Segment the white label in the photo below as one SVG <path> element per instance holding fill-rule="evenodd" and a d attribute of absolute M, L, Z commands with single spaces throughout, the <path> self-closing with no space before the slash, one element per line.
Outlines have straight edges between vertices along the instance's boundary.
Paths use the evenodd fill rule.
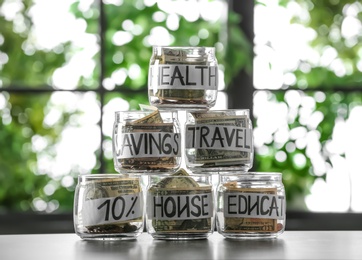
<path fill-rule="evenodd" d="M 155 157 L 171 157 L 180 156 L 180 133 L 154 132 L 138 132 L 136 133 L 123 133 L 117 136 L 116 143 L 116 154 L 118 158 L 132 158 Z"/>
<path fill-rule="evenodd" d="M 251 129 L 239 127 L 232 126 L 214 125 L 210 125 L 197 124 L 193 125 L 187 125 L 186 130 L 186 148 L 207 149 L 227 150 L 234 151 L 240 151 L 251 152 L 252 140 L 252 133 Z"/>
<path fill-rule="evenodd" d="M 218 90 L 218 66 L 194 65 L 151 65 L 149 71 L 149 88 L 166 89 L 201 89 Z"/>
<path fill-rule="evenodd" d="M 83 205 L 82 214 L 83 225 L 88 226 L 104 224 L 116 223 L 134 219 L 141 218 L 143 214 L 142 207 L 143 209 L 142 193 L 135 193 L 137 194 L 132 194 L 115 197 L 103 198 L 90 200 L 86 200 Z"/>
<path fill-rule="evenodd" d="M 250 218 L 256 218 L 279 219 L 285 219 L 285 197 L 280 195 L 274 195 L 262 193 L 239 193 L 233 192 L 231 193 L 224 193 L 224 216 L 227 217 Z"/>
<path fill-rule="evenodd" d="M 213 208 L 212 193 L 202 193 L 204 194 L 180 195 L 173 195 L 157 196 L 149 195 L 148 200 L 147 211 L 149 218 L 153 219 L 164 220 L 196 219 L 209 218 L 213 216 Z"/>

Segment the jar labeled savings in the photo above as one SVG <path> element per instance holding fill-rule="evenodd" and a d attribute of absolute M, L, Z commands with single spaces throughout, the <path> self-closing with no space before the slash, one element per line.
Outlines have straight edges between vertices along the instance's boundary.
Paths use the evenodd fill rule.
<path fill-rule="evenodd" d="M 231 171 L 247 171 L 252 167 L 253 161 L 253 141 L 252 124 L 249 115 L 249 110 L 245 109 L 232 109 L 228 110 L 193 111 L 187 110 L 187 120 L 185 130 L 185 158 L 187 168 L 195 172 L 208 172 Z"/>
<path fill-rule="evenodd" d="M 78 177 L 78 184 L 75 191 L 74 204 L 74 226 L 76 234 L 82 238 L 88 240 L 121 240 L 134 239 L 143 232 L 143 220 L 144 207 L 141 183 L 139 177 L 133 177 L 116 174 L 92 174 L 90 175 L 82 175 Z"/>
<path fill-rule="evenodd" d="M 218 67 L 217 60 L 215 56 L 215 49 L 212 47 L 167 47 L 155 46 L 150 61 L 148 77 L 148 81 L 149 101 L 151 105 L 161 108 L 176 109 L 183 109 L 187 108 L 198 109 L 207 109 L 213 107 L 216 101 L 218 89 Z"/>
<path fill-rule="evenodd" d="M 176 111 L 161 111 L 146 106 L 145 111 L 131 111 L 117 112 L 113 129 L 113 139 L 112 137 L 114 163 L 115 169 L 120 173 L 126 174 L 131 173 L 145 173 L 174 172 L 179 168 L 181 161 L 181 137 L 178 119 Z"/>
<path fill-rule="evenodd" d="M 154 175 L 149 175 L 149 184 L 147 192 L 146 225 L 148 233 L 155 239 L 178 240 L 183 240 L 204 239 L 213 233 L 214 227 L 214 210 L 213 187 L 211 181 L 211 175 L 204 175 L 200 174 L 196 175 L 189 174 L 182 169 L 174 174 L 166 176 Z"/>
<path fill-rule="evenodd" d="M 217 191 L 217 229 L 220 234 L 227 238 L 246 239 L 275 238 L 284 232 L 286 219 L 286 203 L 284 186 L 282 182 L 282 177 L 280 173 L 262 173 L 258 172 L 252 173 L 240 173 L 237 175 L 233 172 L 219 173 L 219 185 Z"/>

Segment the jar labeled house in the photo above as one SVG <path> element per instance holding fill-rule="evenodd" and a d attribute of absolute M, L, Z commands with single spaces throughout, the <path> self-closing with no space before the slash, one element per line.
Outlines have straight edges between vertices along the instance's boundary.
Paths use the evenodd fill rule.
<path fill-rule="evenodd" d="M 218 67 L 217 60 L 215 56 L 215 49 L 212 47 L 181 47 L 155 46 L 150 61 L 148 77 L 148 81 L 149 101 L 151 105 L 161 108 L 177 109 L 181 108 L 206 109 L 213 107 L 216 101 L 218 89 Z"/>
<path fill-rule="evenodd" d="M 185 158 L 187 168 L 195 172 L 236 171 L 247 171 L 252 167 L 254 150 L 253 147 L 253 139 L 252 124 L 249 115 L 249 110 L 245 109 L 232 109 L 228 110 L 194 111 L 187 111 L 187 120 L 185 130 Z"/>
<path fill-rule="evenodd" d="M 141 185 L 139 177 L 133 177 L 116 174 L 92 174 L 88 175 L 82 175 L 78 177 L 78 184 L 75 191 L 74 204 L 74 226 L 76 234 L 84 239 L 91 240 L 121 240 L 134 239 L 143 232 L 144 225 L 143 225 L 144 205 Z"/>
<path fill-rule="evenodd" d="M 114 163 L 115 169 L 120 173 L 128 174 L 129 173 L 144 173 L 171 172 L 175 171 L 179 168 L 181 160 L 181 137 L 179 124 L 176 111 L 162 111 L 150 109 L 142 111 L 131 111 L 117 112 L 113 129 L 113 139 L 112 137 Z"/>
<path fill-rule="evenodd" d="M 286 204 L 285 193 L 281 173 L 259 173 L 261 172 L 236 174 L 232 172 L 220 173 L 219 177 L 220 179 L 217 191 L 217 229 L 220 234 L 227 238 L 251 239 L 264 238 L 275 238 L 284 232 L 286 217 Z"/>
<path fill-rule="evenodd" d="M 149 184 L 147 192 L 146 225 L 148 233 L 155 239 L 180 240 L 205 239 L 214 232 L 214 211 L 213 188 L 211 181 L 211 175 L 191 175 L 182 169 L 176 173 L 168 176 L 160 175 L 149 175 Z"/>

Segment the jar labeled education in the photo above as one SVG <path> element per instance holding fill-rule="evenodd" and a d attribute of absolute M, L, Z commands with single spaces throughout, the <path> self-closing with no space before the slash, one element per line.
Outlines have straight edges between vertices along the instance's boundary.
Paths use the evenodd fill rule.
<path fill-rule="evenodd" d="M 149 172 L 153 173 L 158 172 L 169 172 L 175 171 L 179 168 L 181 160 L 181 135 L 177 116 L 177 112 L 147 109 L 144 111 L 134 111 L 116 112 L 116 117 L 113 129 L 113 149 L 114 165 L 116 170 L 121 173 L 126 173 Z"/>
<path fill-rule="evenodd" d="M 187 119 L 185 131 L 185 139 L 186 167 L 195 172 L 226 171 L 232 170 L 247 171 L 252 167 L 253 161 L 253 139 L 252 124 L 249 115 L 249 110 L 245 109 L 235 110 L 229 110 L 193 111 L 187 111 Z"/>
<path fill-rule="evenodd" d="M 82 175 L 78 177 L 78 184 L 75 191 L 74 204 L 74 226 L 77 235 L 84 239 L 91 240 L 119 240 L 134 239 L 143 232 L 144 208 L 142 190 L 139 177 L 134 177 L 124 176 L 117 174 L 91 174 L 89 175 Z"/>
<path fill-rule="evenodd" d="M 220 173 L 219 177 L 220 179 L 217 194 L 217 229 L 219 233 L 228 238 L 256 239 L 257 238 L 274 238 L 283 233 L 285 228 L 286 214 L 286 202 L 285 193 L 281 173 L 242 173 L 237 175 L 231 172 L 226 173 Z"/>
<path fill-rule="evenodd" d="M 182 169 L 172 175 L 167 176 L 153 175 L 149 175 L 149 185 L 147 193 L 146 223 L 147 231 L 152 237 L 157 239 L 180 240 L 202 239 L 206 238 L 213 233 L 214 225 L 213 189 L 211 181 L 211 175 L 191 175 Z"/>
<path fill-rule="evenodd" d="M 150 61 L 148 79 L 149 100 L 150 104 L 160 108 L 168 108 L 173 109 L 182 108 L 205 109 L 213 107 L 216 101 L 218 89 L 218 67 L 217 60 L 215 56 L 215 49 L 212 47 L 167 47 L 155 46 Z"/>

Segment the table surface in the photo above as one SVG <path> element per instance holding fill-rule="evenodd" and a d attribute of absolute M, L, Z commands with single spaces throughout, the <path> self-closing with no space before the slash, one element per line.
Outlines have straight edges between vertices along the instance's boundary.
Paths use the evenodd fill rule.
<path fill-rule="evenodd" d="M 178 241 L 172 241 L 156 240 L 146 233 L 141 234 L 136 240 L 122 241 L 86 241 L 81 239 L 75 234 L 52 234 L 30 235 L 0 235 L 0 260 L 21 259 L 35 259 L 39 260 L 46 259 L 58 260 L 85 259 L 115 259 L 119 260 L 124 259 L 169 259 L 191 259 L 293 259 L 362 259 L 362 231 L 287 231 L 276 239 L 268 240 L 234 240 L 226 239 L 217 233 L 204 240 Z"/>

